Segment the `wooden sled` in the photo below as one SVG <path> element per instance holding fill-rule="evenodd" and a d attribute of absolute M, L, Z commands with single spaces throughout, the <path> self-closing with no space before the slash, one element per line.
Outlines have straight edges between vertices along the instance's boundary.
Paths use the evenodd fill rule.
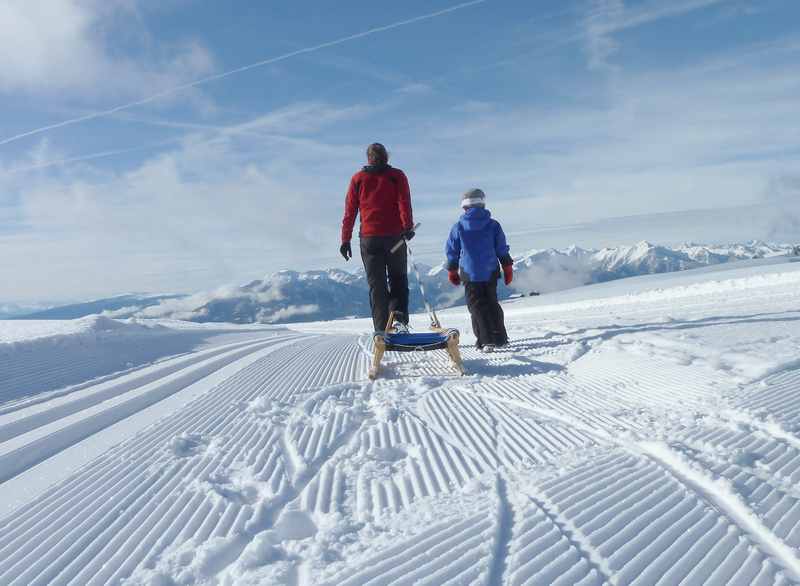
<path fill-rule="evenodd" d="M 394 312 L 391 312 L 385 332 L 376 332 L 373 338 L 373 358 L 368 377 L 373 380 L 379 375 L 382 357 L 386 351 L 413 352 L 422 352 L 440 349 L 446 349 L 450 358 L 451 363 L 460 375 L 465 375 L 465 370 L 459 349 L 459 331 L 454 329 L 441 328 L 437 320 L 432 326 L 430 332 L 419 333 L 397 332 L 391 327 L 394 322 Z"/>

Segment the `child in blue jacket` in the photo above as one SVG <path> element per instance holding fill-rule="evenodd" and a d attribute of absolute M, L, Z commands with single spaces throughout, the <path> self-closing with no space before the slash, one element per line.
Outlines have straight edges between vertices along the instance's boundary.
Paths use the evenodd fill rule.
<path fill-rule="evenodd" d="M 485 193 L 479 189 L 472 189 L 464 194 L 461 203 L 464 213 L 451 230 L 446 246 L 448 277 L 452 285 L 459 286 L 463 281 L 477 347 L 488 352 L 509 342 L 504 323 L 504 314 L 497 297 L 497 283 L 502 269 L 505 285 L 511 284 L 513 276 L 513 263 L 502 227 L 485 208 Z"/>

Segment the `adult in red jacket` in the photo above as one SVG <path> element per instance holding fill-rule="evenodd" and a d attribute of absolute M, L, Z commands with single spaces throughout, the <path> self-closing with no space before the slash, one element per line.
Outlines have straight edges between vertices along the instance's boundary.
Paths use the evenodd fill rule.
<path fill-rule="evenodd" d="M 409 298 L 406 249 L 404 245 L 393 253 L 389 250 L 403 237 L 409 240 L 414 236 L 409 184 L 404 172 L 388 165 L 388 154 L 383 144 L 375 143 L 367 148 L 368 165 L 352 177 L 346 196 L 344 216 L 342 226 L 340 254 L 348 261 L 352 256 L 351 240 L 357 214 L 361 214 L 360 237 L 360 251 L 367 277 L 374 328 L 377 332 L 384 330 L 391 312 L 395 311 L 395 319 L 404 324 L 408 324 L 408 306 Z"/>

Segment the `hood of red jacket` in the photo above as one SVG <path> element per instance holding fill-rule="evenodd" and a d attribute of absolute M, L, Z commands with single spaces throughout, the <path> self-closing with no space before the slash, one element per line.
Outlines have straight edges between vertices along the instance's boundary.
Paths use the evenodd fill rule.
<path fill-rule="evenodd" d="M 369 165 L 362 167 L 362 171 L 369 173 L 379 173 L 391 168 L 391 166 L 387 164 L 382 164 L 380 165 Z"/>

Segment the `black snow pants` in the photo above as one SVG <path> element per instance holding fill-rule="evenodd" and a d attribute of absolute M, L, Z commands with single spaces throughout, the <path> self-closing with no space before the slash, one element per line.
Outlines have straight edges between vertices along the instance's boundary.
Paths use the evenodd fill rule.
<path fill-rule="evenodd" d="M 467 303 L 471 318 L 473 330 L 476 338 L 476 345 L 479 349 L 486 345 L 503 345 L 509 342 L 504 322 L 504 314 L 497 296 L 497 279 L 493 278 L 487 282 L 465 282 L 465 290 Z"/>
<path fill-rule="evenodd" d="M 394 311 L 402 315 L 397 316 L 400 322 L 408 324 L 409 291 L 408 286 L 407 263 L 407 254 L 406 247 L 402 246 L 393 253 L 389 251 L 399 240 L 400 236 L 392 237 L 375 236 L 360 238 L 360 251 L 366 274 L 369 287 L 370 303 L 374 327 L 374 331 L 383 331 L 386 327 L 390 312 Z"/>

